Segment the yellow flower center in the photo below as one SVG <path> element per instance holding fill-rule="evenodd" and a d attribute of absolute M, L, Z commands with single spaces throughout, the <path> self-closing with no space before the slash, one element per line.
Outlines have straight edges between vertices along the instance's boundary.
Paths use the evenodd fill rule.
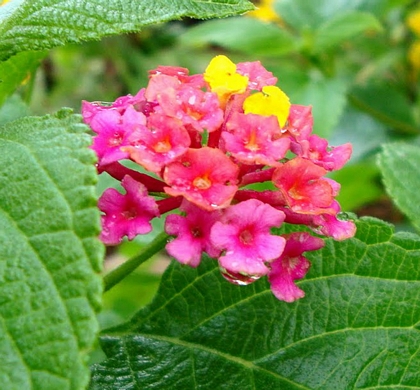
<path fill-rule="evenodd" d="M 165 139 L 156 143 L 153 148 L 157 153 L 166 153 L 170 151 L 171 149 L 171 144 L 169 141 L 169 139 Z"/>
<path fill-rule="evenodd" d="M 275 115 L 278 119 L 280 127 L 284 126 L 288 118 L 291 104 L 287 95 L 279 88 L 275 86 L 264 86 L 262 91 L 254 94 L 245 99 L 243 106 L 245 114 L 251 113 L 266 116 Z"/>
<path fill-rule="evenodd" d="M 193 184 L 193 186 L 200 190 L 205 190 L 211 187 L 212 184 L 210 180 L 206 174 L 205 176 L 197 177 L 194 180 L 192 184 Z"/>

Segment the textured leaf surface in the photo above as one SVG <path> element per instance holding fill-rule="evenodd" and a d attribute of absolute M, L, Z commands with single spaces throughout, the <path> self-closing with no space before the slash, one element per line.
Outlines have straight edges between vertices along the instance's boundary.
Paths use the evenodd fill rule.
<path fill-rule="evenodd" d="M 378 157 L 378 161 L 387 191 L 401 211 L 407 215 L 417 229 L 420 230 L 420 194 L 419 190 L 420 184 L 420 147 L 413 145 L 398 143 L 384 145 L 382 151 Z"/>
<path fill-rule="evenodd" d="M 248 0 L 175 0 L 171 1 L 163 0 L 115 0 L 111 1 L 93 0 L 89 1 L 73 0 L 27 0 L 25 1 L 13 1 L 0 8 L 0 60 L 4 60 L 21 51 L 47 49 L 70 42 L 77 42 L 96 39 L 110 35 L 138 31 L 145 26 L 184 17 L 200 18 L 201 19 L 227 16 L 241 13 L 254 8 Z"/>
<path fill-rule="evenodd" d="M 367 388 L 396 389 L 420 388 L 420 335 L 419 331 L 420 309 L 420 237 L 406 233 L 393 234 L 392 226 L 375 219 L 367 218 L 358 222 L 357 237 L 343 242 L 328 240 L 325 249 L 311 255 L 312 267 L 306 278 L 298 283 L 306 292 L 306 297 L 292 304 L 276 301 L 264 279 L 243 288 L 225 282 L 213 261 L 207 259 L 195 270 L 174 263 L 165 273 L 159 292 L 152 304 L 141 311 L 129 323 L 105 332 L 102 337 L 102 346 L 109 359 L 94 366 L 91 388 L 96 390 L 153 388 L 162 389 L 316 389 L 329 390 Z"/>
<path fill-rule="evenodd" d="M 84 389 L 89 380 L 89 371 L 85 364 L 86 355 L 94 341 L 98 327 L 95 314 L 99 307 L 102 287 L 98 273 L 101 267 L 102 244 L 96 238 L 99 228 L 99 218 L 94 190 L 96 178 L 93 153 L 87 148 L 91 138 L 85 134 L 86 127 L 80 123 L 80 117 L 61 110 L 56 116 L 28 117 L 10 123 L 0 128 L 0 354 L 1 358 L 0 373 L 1 388 L 9 390 L 69 390 Z"/>

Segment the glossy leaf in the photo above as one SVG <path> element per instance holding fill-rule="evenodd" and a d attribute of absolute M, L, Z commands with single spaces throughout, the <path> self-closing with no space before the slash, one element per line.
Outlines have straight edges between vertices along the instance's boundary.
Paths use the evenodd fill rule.
<path fill-rule="evenodd" d="M 97 39 L 106 36 L 138 31 L 145 26 L 176 19 L 187 17 L 204 19 L 218 17 L 224 17 L 240 13 L 253 9 L 253 4 L 246 0 L 210 0 L 206 1 L 192 0 L 176 0 L 168 2 L 167 0 L 129 0 L 107 1 L 96 0 L 86 1 L 70 0 L 65 2 L 57 0 L 28 0 L 24 1 L 13 1 L 0 8 L 0 60 L 6 60 L 11 56 L 22 51 L 47 49 L 65 44 Z"/>
<path fill-rule="evenodd" d="M 206 258 L 196 270 L 174 263 L 164 274 L 160 289 L 154 301 L 126 324 L 104 332 L 101 338 L 102 346 L 108 357 L 104 362 L 94 365 L 91 388 L 96 390 L 152 388 L 161 389 L 312 389 L 327 390 L 365 388 L 416 388 L 420 386 L 419 322 L 420 318 L 419 292 L 420 288 L 420 237 L 406 233 L 393 234 L 392 226 L 373 218 L 365 218 L 358 222 L 358 232 L 356 238 L 341 242 L 328 240 L 324 249 L 310 255 L 312 267 L 306 278 L 298 284 L 307 293 L 305 298 L 291 304 L 278 301 L 272 295 L 266 280 L 260 280 L 249 286 L 233 286 L 223 279 L 214 261 Z"/>
<path fill-rule="evenodd" d="M 401 211 L 406 214 L 416 228 L 420 231 L 420 194 L 419 190 L 420 184 L 420 147 L 414 145 L 398 143 L 384 145 L 382 151 L 378 157 L 378 162 L 383 178 L 384 183 L 387 191 Z"/>
<path fill-rule="evenodd" d="M 95 315 L 100 306 L 102 283 L 99 274 L 104 246 L 96 239 L 99 229 L 99 216 L 94 189 L 96 178 L 93 153 L 87 148 L 91 138 L 85 133 L 86 127 L 80 123 L 80 117 L 62 110 L 57 115 L 42 117 L 28 117 L 11 122 L 0 128 L 0 352 L 0 381 L 2 389 L 15 390 L 27 389 L 40 390 L 75 390 L 84 388 L 89 380 L 89 371 L 85 363 L 87 355 L 95 340 L 98 327 Z"/>

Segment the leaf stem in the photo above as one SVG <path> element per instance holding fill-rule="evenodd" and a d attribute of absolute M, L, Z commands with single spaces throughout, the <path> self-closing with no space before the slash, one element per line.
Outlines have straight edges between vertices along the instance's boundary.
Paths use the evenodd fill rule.
<path fill-rule="evenodd" d="M 166 246 L 168 236 L 166 233 L 162 232 L 149 244 L 137 255 L 129 259 L 119 266 L 104 276 L 104 291 L 107 291 L 117 284 L 123 279 L 131 273 L 139 266 L 150 258 Z"/>

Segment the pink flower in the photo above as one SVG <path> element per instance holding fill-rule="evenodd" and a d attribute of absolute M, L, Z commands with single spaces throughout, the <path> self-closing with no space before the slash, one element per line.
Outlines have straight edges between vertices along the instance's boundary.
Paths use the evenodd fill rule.
<path fill-rule="evenodd" d="M 154 101 L 158 104 L 159 108 L 165 115 L 179 119 L 185 126 L 201 133 L 205 130 L 211 132 L 219 128 L 223 121 L 223 111 L 220 107 L 219 101 L 216 94 L 209 92 L 204 92 L 200 89 L 189 84 L 183 84 L 178 78 L 162 74 L 157 74 L 152 77 L 146 92 L 146 96 L 149 100 Z"/>
<path fill-rule="evenodd" d="M 130 105 L 122 115 L 116 110 L 107 110 L 98 112 L 95 117 L 92 123 L 98 135 L 93 138 L 93 143 L 91 147 L 96 153 L 98 157 L 98 163 L 100 167 L 128 158 L 128 153 L 121 148 L 129 144 L 129 138 L 133 131 L 145 124 L 146 118 L 143 113 L 138 112 Z"/>
<path fill-rule="evenodd" d="M 302 254 L 303 252 L 317 250 L 324 246 L 324 241 L 305 232 L 295 233 L 282 236 L 286 239 L 286 244 L 283 252 L 280 257 L 271 263 L 271 270 L 268 275 L 268 279 L 271 285 L 271 289 L 274 295 L 280 300 L 288 302 L 292 302 L 300 298 L 304 297 L 305 293 L 294 284 L 294 280 L 303 278 L 309 269 L 310 263 Z"/>
<path fill-rule="evenodd" d="M 153 110 L 152 106 L 146 102 L 144 95 L 145 89 L 141 89 L 135 96 L 128 95 L 117 98 L 113 103 L 107 104 L 103 102 L 91 102 L 83 101 L 81 110 L 84 122 L 90 126 L 94 132 L 98 132 L 96 121 L 100 120 L 101 113 L 113 111 L 123 115 L 128 108 L 131 107 L 147 116 L 148 116 L 149 112 Z"/>
<path fill-rule="evenodd" d="M 291 151 L 301 157 L 309 159 L 316 164 L 329 171 L 341 169 L 350 158 L 352 151 L 352 145 L 349 143 L 336 147 L 328 147 L 328 141 L 316 135 L 311 135 L 307 140 L 303 140 L 299 142 L 292 142 Z"/>
<path fill-rule="evenodd" d="M 167 234 L 178 236 L 166 245 L 166 249 L 169 254 L 183 264 L 187 264 L 193 267 L 199 266 L 203 250 L 211 257 L 217 257 L 220 252 L 212 244 L 210 240 L 210 231 L 213 225 L 220 217 L 221 213 L 219 210 L 213 211 L 206 211 L 185 200 L 179 208 L 187 214 L 183 216 L 175 214 L 168 215 L 165 222 L 165 230 Z"/>
<path fill-rule="evenodd" d="M 202 74 L 189 75 L 189 71 L 187 68 L 172 66 L 165 66 L 160 65 L 156 69 L 149 71 L 149 76 L 151 80 L 155 75 L 159 75 L 161 74 L 173 77 L 177 79 L 184 84 L 188 84 L 198 89 L 203 88 L 205 84 L 204 79 Z"/>
<path fill-rule="evenodd" d="M 179 120 L 156 113 L 151 113 L 147 121 L 147 126 L 139 126 L 131 135 L 129 139 L 130 145 L 123 148 L 123 151 L 127 152 L 131 159 L 148 170 L 159 174 L 164 166 L 170 163 L 187 151 L 191 141 L 187 131 Z"/>
<path fill-rule="evenodd" d="M 165 187 L 165 192 L 172 196 L 177 196 L 181 195 L 194 204 L 204 209 L 209 211 L 221 208 L 227 207 L 230 203 L 237 189 L 237 179 L 239 168 L 220 150 L 207 147 L 197 149 L 188 149 L 188 151 L 175 161 L 166 166 L 164 173 L 164 180 L 170 187 Z"/>
<path fill-rule="evenodd" d="M 276 169 L 273 175 L 272 180 L 276 187 L 278 187 L 292 211 L 305 214 L 317 214 L 328 213 L 335 214 L 336 212 L 332 207 L 333 200 L 338 190 L 338 184 L 330 179 L 322 178 L 328 172 L 323 168 L 306 159 L 295 157 Z"/>
<path fill-rule="evenodd" d="M 305 106 L 291 104 L 290 110 L 286 125 L 284 129 L 289 134 L 297 141 L 308 138 L 312 132 L 313 126 L 313 121 L 312 110 L 311 106 Z"/>
<path fill-rule="evenodd" d="M 104 214 L 102 217 L 102 230 L 100 238 L 106 245 L 118 245 L 122 240 L 123 236 L 127 236 L 130 241 L 137 235 L 149 233 L 152 229 L 150 220 L 159 215 L 158 207 L 154 199 L 148 195 L 146 187 L 129 176 L 125 176 L 121 183 L 126 192 L 125 196 L 112 188 L 106 190 L 102 195 L 98 203 L 99 208 Z"/>
<path fill-rule="evenodd" d="M 331 207 L 337 212 L 334 214 L 326 214 L 314 215 L 310 224 L 308 224 L 316 233 L 325 235 L 331 237 L 335 240 L 340 241 L 354 236 L 356 232 L 356 227 L 354 222 L 350 220 L 346 220 L 345 218 L 341 219 L 339 214 L 340 206 L 338 202 L 334 201 Z"/>
<path fill-rule="evenodd" d="M 244 281 L 241 276 L 255 280 L 269 272 L 267 264 L 282 254 L 285 243 L 285 238 L 270 234 L 270 229 L 281 225 L 284 219 L 284 214 L 269 205 L 254 199 L 251 199 L 226 208 L 223 217 L 212 226 L 210 237 L 213 245 L 224 253 L 219 259 L 220 266 L 225 277 L 232 282 L 236 281 L 241 285 Z"/>
<path fill-rule="evenodd" d="M 268 71 L 262 66 L 260 61 L 256 61 L 252 62 L 248 62 L 238 63 L 236 67 L 236 72 L 244 76 L 248 77 L 248 88 L 252 90 L 261 90 L 265 86 L 274 85 L 277 83 L 277 79 L 272 73 Z"/>
<path fill-rule="evenodd" d="M 239 161 L 245 164 L 259 164 L 271 166 L 279 166 L 278 161 L 284 157 L 289 148 L 290 142 L 289 138 L 277 138 L 281 131 L 279 127 L 277 118 L 274 116 L 265 117 L 260 115 L 250 114 L 240 114 L 238 113 L 229 120 L 226 127 L 228 131 L 222 132 L 221 136 L 224 143 L 224 148 L 234 156 Z"/>

